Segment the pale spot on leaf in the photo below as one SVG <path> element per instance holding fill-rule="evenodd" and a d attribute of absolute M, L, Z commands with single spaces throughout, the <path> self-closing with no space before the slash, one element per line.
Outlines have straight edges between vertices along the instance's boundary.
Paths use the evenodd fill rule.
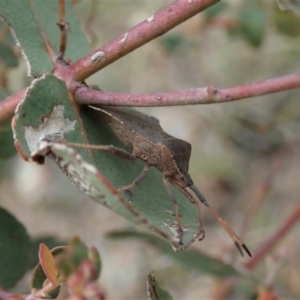
<path fill-rule="evenodd" d="M 64 105 L 58 105 L 54 107 L 52 112 L 49 117 L 44 117 L 41 124 L 37 127 L 29 126 L 23 126 L 28 147 L 31 152 L 37 151 L 42 140 L 45 139 L 58 141 L 62 141 L 64 139 L 64 135 L 69 132 L 75 128 L 76 120 L 72 120 L 65 118 L 63 113 L 64 109 Z"/>

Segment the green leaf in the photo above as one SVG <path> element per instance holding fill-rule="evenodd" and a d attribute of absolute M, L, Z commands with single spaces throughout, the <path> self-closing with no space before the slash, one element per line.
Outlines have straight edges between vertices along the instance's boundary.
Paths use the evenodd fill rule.
<path fill-rule="evenodd" d="M 256 47 L 260 46 L 261 43 L 263 39 L 266 23 L 266 17 L 265 13 L 262 8 L 261 5 L 257 5 L 253 4 L 254 5 L 245 5 L 245 6 L 240 16 L 241 27 L 241 31 L 243 35 L 246 39 L 252 46 Z"/>
<path fill-rule="evenodd" d="M 211 6 L 207 9 L 204 12 L 205 17 L 208 19 L 214 18 L 223 11 L 224 11 L 225 7 L 226 9 L 228 5 L 226 2 L 219 2 Z"/>
<path fill-rule="evenodd" d="M 242 276 L 238 271 L 229 265 L 225 264 L 221 260 L 215 259 L 199 251 L 193 250 L 188 250 L 177 253 L 175 253 L 167 243 L 161 239 L 153 235 L 146 233 L 142 233 L 135 231 L 131 231 L 130 230 L 126 231 L 112 232 L 108 234 L 108 238 L 119 239 L 123 239 L 134 238 L 148 243 L 152 245 L 158 249 L 165 254 L 169 255 L 180 263 L 187 268 L 206 273 L 218 278 Z"/>
<path fill-rule="evenodd" d="M 7 289 L 15 285 L 19 279 L 21 279 L 27 270 L 29 262 L 30 240 L 23 225 L 16 220 L 14 216 L 4 209 L 0 207 L 0 285 L 3 289 Z"/>
<path fill-rule="evenodd" d="M 4 172 L 3 173 L 5 166 L 5 162 L 1 160 L 0 161 L 0 181 L 2 177 L 2 176 Z"/>
<path fill-rule="evenodd" d="M 72 254 L 70 258 L 72 261 L 72 263 L 75 267 L 77 269 L 82 261 L 89 258 L 89 252 L 87 246 L 83 243 L 77 238 L 75 238 L 70 244 L 70 245 L 72 248 Z"/>
<path fill-rule="evenodd" d="M 160 287 L 155 279 L 154 272 L 153 272 L 148 275 L 147 284 L 147 290 L 148 300 L 171 300 L 173 299 L 171 295 L 166 291 L 160 288 Z"/>
<path fill-rule="evenodd" d="M 16 152 L 16 148 L 15 150 L 13 136 L 11 126 L 11 121 L 9 120 L 0 124 L 0 159 L 5 159 L 15 154 Z"/>
<path fill-rule="evenodd" d="M 79 59 L 90 51 L 90 47 L 87 39 L 81 28 L 80 24 L 76 16 L 75 10 L 69 0 L 65 0 L 65 20 L 70 24 L 70 29 L 68 32 L 68 40 L 66 52 L 64 58 L 73 62 Z M 42 28 L 45 33 L 50 44 L 57 54 L 59 51 L 60 33 L 56 24 L 58 20 L 58 1 L 48 0 L 34 0 L 34 8 L 37 15 Z"/>
<path fill-rule="evenodd" d="M 28 70 L 28 75 L 33 76 L 37 76 L 47 71 L 52 70 L 54 66 L 47 51 L 45 41 L 41 34 L 32 6 L 32 2 L 28 0 L 10 0 L 9 2 L 5 0 L 0 0 L 0 17 L 10 28 L 18 46 L 21 48 L 22 55 L 26 61 Z"/>
<path fill-rule="evenodd" d="M 13 135 L 11 127 L 11 120 L 8 120 L 1 123 L 0 124 L 0 160 L 5 159 L 15 154 L 16 150 L 14 144 Z M 0 102 L 8 96 L 7 92 L 0 88 Z"/>
<path fill-rule="evenodd" d="M 82 267 L 82 263 L 85 261 L 90 261 L 90 266 L 92 266 L 93 271 L 93 277 L 89 278 L 92 279 L 97 280 L 100 274 L 101 266 L 101 261 L 99 253 L 96 248 L 93 247 L 89 250 L 86 245 L 77 238 L 75 238 L 71 241 L 65 256 L 58 261 L 59 274 L 64 276 L 63 277 L 66 281 L 68 277 L 73 274 Z"/>
<path fill-rule="evenodd" d="M 190 42 L 185 38 L 181 35 L 177 34 L 169 34 L 171 35 L 167 35 L 159 39 L 160 44 L 164 49 L 166 52 L 171 53 L 175 52 L 177 50 L 181 47 L 190 46 L 193 44 Z"/>
<path fill-rule="evenodd" d="M 0 66 L 9 68 L 16 67 L 18 64 L 18 60 L 13 50 L 13 48 L 6 43 L 2 41 L 0 41 Z"/>
<path fill-rule="evenodd" d="M 93 246 L 90 250 L 91 256 L 91 258 L 94 263 L 96 268 L 96 272 L 95 277 L 98 278 L 99 278 L 101 272 L 102 266 L 101 258 L 99 253 L 97 249 L 94 247 Z"/>
<path fill-rule="evenodd" d="M 2 35 L 1 36 L 1 41 L 5 42 L 6 43 L 12 48 L 16 47 L 15 39 L 13 37 L 9 28 L 5 22 L 1 21 L 0 22 L 0 30 Z"/>
<path fill-rule="evenodd" d="M 144 167 L 144 163 L 139 160 L 132 162 L 113 155 L 105 151 L 94 151 L 82 149 L 73 150 L 65 145 L 46 142 L 41 143 L 41 137 L 50 141 L 57 137 L 68 141 L 82 144 L 87 143 L 95 145 L 114 145 L 121 148 L 125 147 L 111 131 L 105 122 L 92 110 L 86 107 L 77 108 L 71 99 L 64 82 L 51 75 L 47 74 L 39 79 L 35 80 L 27 91 L 24 101 L 17 107 L 15 125 L 15 141 L 22 156 L 28 159 L 43 161 L 43 156 L 52 157 L 77 187 L 99 203 L 109 208 L 135 224 L 141 225 L 155 232 L 169 240 L 175 248 L 181 247 L 178 243 L 178 235 L 174 233 L 175 217 L 169 213 L 175 210 L 162 181 L 162 173 L 151 167 L 145 179 L 132 190 L 133 196 L 132 204 L 119 195 L 114 187 L 122 187 L 132 182 Z M 181 193 L 174 189 L 175 194 L 178 202 L 182 225 L 184 229 L 183 240 L 183 248 L 187 246 L 194 241 L 194 235 L 199 233 L 198 219 L 195 205 L 185 198 Z"/>
<path fill-rule="evenodd" d="M 260 46 L 263 40 L 265 32 L 266 24 L 266 14 L 264 10 L 264 7 L 261 0 L 253 0 L 249 1 L 240 1 L 238 8 L 236 12 L 237 13 L 236 17 L 231 21 L 236 25 L 228 27 L 227 31 L 230 35 L 237 36 L 245 40 L 254 47 Z"/>
<path fill-rule="evenodd" d="M 58 1 L 48 0 L 9 0 L 0 0 L 0 18 L 8 24 L 26 62 L 28 70 L 28 75 L 35 77 L 39 76 L 48 71 L 52 70 L 54 66 L 49 53 L 49 45 L 57 54 L 59 50 L 60 33 L 56 23 L 58 19 Z M 70 1 L 66 1 L 66 21 L 70 23 L 70 28 L 68 39 L 68 45 L 65 58 L 73 60 L 77 59 L 88 52 L 89 49 L 88 44 L 78 24 L 74 11 L 71 6 Z"/>

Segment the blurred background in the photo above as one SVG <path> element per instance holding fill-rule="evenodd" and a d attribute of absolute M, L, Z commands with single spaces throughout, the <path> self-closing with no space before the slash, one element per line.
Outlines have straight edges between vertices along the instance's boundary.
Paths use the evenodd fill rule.
<path fill-rule="evenodd" d="M 158 118 L 165 131 L 192 144 L 192 155 L 190 163 L 190 172 L 196 185 L 215 208 L 242 237 L 252 252 L 282 224 L 300 202 L 299 171 L 300 148 L 298 138 L 300 123 L 299 89 L 223 104 L 200 105 L 156 108 L 138 108 L 144 112 Z M 279 10 L 276 1 L 266 0 L 261 1 L 251 0 L 246 1 L 228 0 L 209 10 L 194 17 L 162 36 L 121 59 L 88 79 L 87 84 L 96 84 L 105 91 L 136 93 L 175 91 L 210 85 L 221 88 L 235 86 L 293 73 L 299 70 L 300 19 L 295 15 Z M 37 166 L 27 163 L 17 155 L 4 162 L 0 161 L 2 174 L 0 185 L 1 205 L 15 215 L 33 237 L 52 235 L 66 241 L 76 234 L 88 245 L 98 247 L 103 261 L 101 284 L 110 299 L 146 299 L 146 277 L 154 269 L 158 282 L 177 299 L 226 299 L 216 295 L 222 286 L 216 278 L 203 272 L 185 268 L 148 245 L 132 239 L 116 241 L 105 237 L 108 232 L 134 226 L 119 216 L 89 199 L 75 188 L 51 161 L 46 161 L 46 166 Z M 124 33 L 129 29 L 172 2 L 163 0 L 85 0 L 75 2 L 75 9 L 93 49 Z M 281 299 L 300 299 L 300 246 L 297 232 L 300 228 L 297 224 L 252 272 L 252 276 L 262 285 L 272 285 Z M 229 261 L 233 250 L 232 242 L 216 220 L 205 212 L 206 239 L 192 246 L 210 255 Z M 12 69 L 9 74 L 12 91 L 18 91 L 28 84 L 25 65 L 22 60 L 18 68 Z M 255 299 L 255 289 L 247 294 L 246 290 L 236 291 L 230 295 L 230 299 Z M 23 292 L 30 275 L 13 290 Z M 246 259 L 240 258 L 234 264 L 239 268 Z"/>

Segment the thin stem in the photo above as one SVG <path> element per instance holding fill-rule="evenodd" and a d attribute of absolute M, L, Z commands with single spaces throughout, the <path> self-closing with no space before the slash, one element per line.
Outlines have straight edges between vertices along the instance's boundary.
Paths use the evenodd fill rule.
<path fill-rule="evenodd" d="M 300 87 L 300 72 L 259 82 L 223 89 L 220 89 L 211 87 L 199 88 L 175 92 L 164 93 L 134 94 L 104 92 L 91 89 L 87 87 L 81 87 L 76 90 L 74 94 L 76 102 L 80 104 L 120 106 L 171 106 L 180 105 L 203 104 L 209 104 L 234 101 L 257 96 L 288 90 Z M 0 122 L 1 122 L 13 116 L 16 106 L 25 94 L 26 88 L 0 102 Z"/>
<path fill-rule="evenodd" d="M 70 66 L 70 70 L 74 75 L 74 80 L 78 81 L 82 81 L 93 74 L 122 57 L 136 49 L 161 35 L 200 12 L 220 1 L 220 0 L 177 0 L 172 3 L 155 14 L 149 17 L 144 21 L 129 30 L 118 37 L 79 60 Z"/>
<path fill-rule="evenodd" d="M 63 0 L 59 0 L 58 12 L 59 14 L 59 20 L 57 24 L 60 30 L 60 51 L 58 57 L 58 59 L 63 59 L 66 50 L 67 44 L 67 34 L 69 27 L 68 23 L 65 22 L 65 1 Z"/>
<path fill-rule="evenodd" d="M 300 73 L 295 73 L 293 74 L 287 75 L 262 81 L 223 89 L 215 88 L 211 86 L 180 91 L 176 92 L 135 94 L 121 93 L 114 93 L 94 90 L 86 87 L 81 87 L 76 90 L 74 95 L 77 103 L 84 104 L 105 105 L 128 106 L 171 106 L 180 105 L 203 104 L 210 104 L 223 102 L 227 102 L 279 92 L 300 87 Z"/>
<path fill-rule="evenodd" d="M 63 0 L 59 0 L 59 4 L 58 9 L 59 19 L 58 23 L 64 23 L 65 21 L 65 1 Z"/>
<path fill-rule="evenodd" d="M 265 257 L 266 254 L 270 252 L 273 247 L 284 237 L 287 232 L 291 230 L 294 225 L 296 225 L 299 220 L 300 216 L 300 198 L 298 204 L 296 207 L 287 218 L 283 224 L 279 227 L 275 233 L 266 240 L 265 241 L 253 255 L 243 266 L 247 269 L 253 269 L 258 262 Z"/>

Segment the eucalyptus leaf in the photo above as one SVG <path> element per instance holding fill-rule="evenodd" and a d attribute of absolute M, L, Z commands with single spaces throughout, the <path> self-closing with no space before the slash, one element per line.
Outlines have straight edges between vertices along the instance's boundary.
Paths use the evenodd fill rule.
<path fill-rule="evenodd" d="M 16 67 L 18 64 L 18 60 L 16 56 L 12 47 L 6 43 L 2 41 L 0 41 L 0 66 L 3 66 L 9 68 Z"/>
<path fill-rule="evenodd" d="M 65 0 L 65 19 L 68 23 L 70 27 L 68 32 L 67 41 L 68 41 L 66 51 L 64 56 L 66 60 L 70 60 L 73 62 L 78 59 L 85 55 L 90 51 L 90 47 L 87 39 L 81 28 L 81 27 L 72 4 L 71 4 L 70 0 Z M 60 33 L 57 25 L 56 25 L 58 18 L 58 5 L 59 1 L 47 0 L 34 0 L 34 7 L 36 14 L 43 29 L 51 46 L 57 54 L 59 52 L 60 40 Z"/>
<path fill-rule="evenodd" d="M 46 276 L 40 263 L 38 263 L 34 269 L 32 276 L 31 283 L 31 289 L 37 292 L 42 289 L 43 289 L 44 285 L 44 283 L 47 279 L 47 276 Z M 68 246 L 60 246 L 50 250 L 50 251 L 54 258 L 59 255 L 66 251 L 67 247 Z M 47 295 L 52 299 L 55 299 L 58 295 L 60 290 L 60 286 L 53 288 Z"/>
<path fill-rule="evenodd" d="M 151 167 L 145 179 L 132 190 L 133 196 L 133 203 L 129 202 L 118 194 L 114 187 L 122 187 L 132 182 L 145 166 L 141 160 L 133 161 L 128 161 L 105 151 L 80 149 L 72 149 L 63 144 L 51 143 L 51 140 L 64 139 L 69 142 L 98 145 L 114 145 L 121 148 L 127 149 L 111 131 L 106 123 L 88 107 L 78 108 L 71 99 L 64 82 L 49 73 L 34 81 L 27 91 L 24 100 L 17 108 L 14 128 L 15 134 L 15 142 L 22 157 L 42 162 L 44 156 L 52 157 L 77 187 L 98 202 L 118 213 L 133 223 L 141 225 L 157 233 L 171 242 L 174 248 L 184 248 L 194 241 L 194 235 L 198 233 L 198 219 L 195 206 L 179 192 L 174 187 L 174 192 L 178 202 L 183 230 L 183 245 L 179 246 L 176 230 L 176 220 L 172 213 L 174 208 L 162 182 L 162 173 Z"/>
<path fill-rule="evenodd" d="M 2 33 L 1 40 L 6 43 L 12 48 L 14 48 L 16 45 L 15 40 L 12 35 L 10 30 L 9 29 L 8 25 L 4 22 L 0 20 L 0 29 Z M 6 27 L 8 28 L 5 28 Z"/>
<path fill-rule="evenodd" d="M 0 123 L 0 160 L 5 159 L 15 154 L 16 150 L 14 144 L 13 135 L 11 127 L 11 121 L 10 119 Z M 7 91 L 0 88 L 0 102 L 8 96 L 8 92 Z"/>
<path fill-rule="evenodd" d="M 28 76 L 38 76 L 45 72 L 53 69 L 53 65 L 46 47 L 46 43 L 41 33 L 39 25 L 35 17 L 35 14 L 32 6 L 32 2 L 28 0 L 18 1 L 20 0 L 0 0 L 0 17 L 10 28 L 18 46 L 19 46 L 22 54 L 27 64 L 28 72 Z"/>
<path fill-rule="evenodd" d="M 98 251 L 95 247 L 93 247 L 90 249 L 90 253 L 91 259 L 93 262 L 95 266 L 96 271 L 95 274 L 95 278 L 99 278 L 102 268 L 102 261 L 100 255 Z"/>
<path fill-rule="evenodd" d="M 36 238 L 31 241 L 31 248 L 30 263 L 29 268 L 31 268 L 35 267 L 38 263 L 38 257 L 39 245 L 42 243 L 46 244 L 50 250 L 51 249 L 60 246 L 64 246 L 68 244 L 67 242 L 61 241 L 56 238 L 57 237 L 51 236 L 42 236 L 37 238 Z"/>
<path fill-rule="evenodd" d="M 16 41 L 27 64 L 28 75 L 34 77 L 40 76 L 44 73 L 53 69 L 54 65 L 50 57 L 50 47 L 55 53 L 59 52 L 60 33 L 57 25 L 58 15 L 58 1 L 48 0 L 12 0 L 8 1 L 4 0 L 0 0 L 0 18 L 8 24 Z M 66 59 L 74 60 L 78 59 L 89 51 L 88 42 L 80 28 L 70 1 L 66 1 L 66 20 L 70 25 L 70 30 L 68 34 L 68 45 L 65 57 Z"/>
<path fill-rule="evenodd" d="M 182 35 L 178 34 L 169 34 L 159 39 L 160 44 L 165 51 L 171 54 L 175 52 L 179 49 L 185 49 L 189 47 L 193 46 L 193 43 L 187 39 Z"/>
<path fill-rule="evenodd" d="M 80 265 L 83 260 L 88 259 L 89 255 L 89 250 L 86 245 L 77 238 L 74 238 L 70 244 L 70 245 L 72 249 L 72 253 L 70 257 L 70 259 L 76 268 L 79 268 Z"/>
<path fill-rule="evenodd" d="M 237 10 L 237 14 L 233 23 L 237 24 L 234 26 L 230 26 L 227 30 L 228 33 L 233 36 L 237 36 L 245 40 L 254 47 L 259 47 L 263 41 L 265 33 L 266 24 L 267 20 L 267 16 L 261 1 L 259 0 L 252 0 L 250 1 L 242 1 L 240 2 Z"/>
<path fill-rule="evenodd" d="M 225 2 L 219 2 L 211 6 L 204 11 L 204 14 L 205 16 L 208 20 L 216 17 L 228 7 L 228 4 Z"/>
<path fill-rule="evenodd" d="M 0 124 L 0 159 L 5 159 L 15 154 L 16 152 L 16 148 L 15 150 L 13 136 L 11 126 L 11 121 L 9 120 Z"/>
<path fill-rule="evenodd" d="M 254 5 L 246 5 L 240 16 L 241 27 L 241 31 L 243 35 L 246 39 L 252 46 L 257 47 L 261 44 L 263 39 L 266 25 L 266 15 L 261 6 L 262 5 L 256 4 L 258 5 L 252 4 Z"/>
<path fill-rule="evenodd" d="M 0 181 L 4 172 L 5 166 L 5 162 L 1 160 L 0 161 Z"/>
<path fill-rule="evenodd" d="M 10 288 L 16 284 L 23 276 L 27 270 L 30 258 L 30 240 L 24 227 L 18 220 L 6 210 L 0 207 L 0 287 L 4 289 Z"/>

